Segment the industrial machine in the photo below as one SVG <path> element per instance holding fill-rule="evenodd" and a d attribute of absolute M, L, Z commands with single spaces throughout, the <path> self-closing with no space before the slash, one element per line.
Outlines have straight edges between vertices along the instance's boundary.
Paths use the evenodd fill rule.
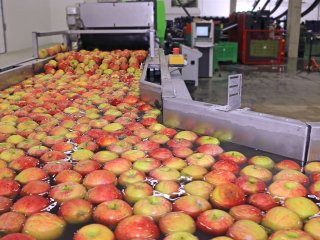
<path fill-rule="evenodd" d="M 212 65 L 213 67 L 213 62 L 214 30 L 214 26 L 213 21 L 209 20 L 211 21 L 197 20 L 199 21 L 194 21 L 191 23 L 190 42 L 190 46 L 194 48 L 197 48 L 202 54 L 202 56 L 199 61 L 199 77 L 212 77 L 213 72 Z"/>
<path fill-rule="evenodd" d="M 238 57 L 243 64 L 283 64 L 285 55 L 285 41 L 283 37 L 283 31 L 280 29 L 275 29 L 272 25 L 269 11 L 260 11 L 256 12 L 233 13 L 230 17 L 230 23 L 236 26 L 228 30 L 229 41 L 238 42 Z"/>
<path fill-rule="evenodd" d="M 34 54 L 35 58 L 27 62 L 17 64 L 5 71 L 0 73 L 0 85 L 2 89 L 17 83 L 37 73 L 42 71 L 43 67 L 51 58 L 41 60 L 37 59 L 38 49 L 38 38 L 43 36 L 62 35 L 69 47 L 82 46 L 92 50 L 97 47 L 108 48 L 109 44 L 118 44 L 122 43 L 131 48 L 144 45 L 149 51 L 149 55 L 143 67 L 143 72 L 140 82 L 140 93 L 143 100 L 161 106 L 163 110 L 163 122 L 168 126 L 181 129 L 192 130 L 202 134 L 219 136 L 222 140 L 226 140 L 230 143 L 239 144 L 238 149 L 244 146 L 257 149 L 289 158 L 296 159 L 304 163 L 311 160 L 320 160 L 320 123 L 314 123 L 306 122 L 254 112 L 247 109 L 240 109 L 241 99 L 241 76 L 234 76 L 229 78 L 228 106 L 223 106 L 194 101 L 191 97 L 179 71 L 170 71 L 167 58 L 163 50 L 156 45 L 154 13 L 155 9 L 153 2 L 115 3 L 120 5 L 114 8 L 132 13 L 133 3 L 138 8 L 145 8 L 148 13 L 138 15 L 136 19 L 117 19 L 118 13 L 111 11 L 107 12 L 114 15 L 100 14 L 104 11 L 109 11 L 103 5 L 112 3 L 89 3 L 81 5 L 74 13 L 75 17 L 74 27 L 79 23 L 83 22 L 84 29 L 73 29 L 55 32 L 33 32 L 34 47 Z M 213 32 L 212 23 L 195 24 L 195 39 L 194 46 L 208 47 L 210 46 L 201 41 L 201 37 L 208 39 L 213 38 Z M 159 81 L 151 82 L 152 76 L 158 76 Z M 119 39 L 117 43 L 112 43 L 112 39 Z M 129 43 L 123 41 L 121 37 L 125 37 Z M 181 47 L 183 53 L 189 49 Z M 93 9 L 95 9 L 95 15 L 91 16 Z M 138 25 L 133 26 L 133 22 Z M 103 27 L 108 24 L 107 28 Z"/>

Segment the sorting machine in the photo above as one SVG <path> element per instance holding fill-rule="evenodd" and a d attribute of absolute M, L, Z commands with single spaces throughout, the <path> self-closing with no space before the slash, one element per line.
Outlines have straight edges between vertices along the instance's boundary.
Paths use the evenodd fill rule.
<path fill-rule="evenodd" d="M 260 113 L 241 108 L 241 89 L 242 75 L 229 76 L 228 105 L 222 106 L 193 100 L 179 71 L 173 71 L 168 65 L 167 57 L 157 41 L 156 32 L 159 15 L 155 14 L 156 8 L 153 1 L 144 2 L 112 3 L 84 3 L 76 6 L 73 12 L 68 8 L 67 16 L 73 15 L 74 24 L 69 23 L 70 30 L 55 32 L 33 32 L 34 50 L 34 58 L 28 61 L 17 64 L 0 73 L 0 88 L 4 89 L 42 71 L 44 64 L 51 59 L 37 59 L 38 45 L 38 38 L 43 36 L 62 35 L 65 43 L 71 48 L 77 49 L 81 47 L 92 49 L 97 47 L 108 49 L 112 47 L 123 48 L 122 44 L 131 49 L 142 47 L 149 50 L 149 55 L 143 67 L 143 73 L 140 80 L 141 98 L 146 101 L 161 106 L 163 111 L 163 123 L 171 127 L 195 131 L 201 134 L 215 135 L 224 140 L 242 148 L 247 147 L 253 151 L 259 150 L 298 160 L 303 164 L 309 161 L 320 160 L 320 123 L 312 123 Z M 159 76 L 159 82 L 150 81 L 154 75 Z M 139 9 L 139 14 L 134 13 L 133 8 Z"/>

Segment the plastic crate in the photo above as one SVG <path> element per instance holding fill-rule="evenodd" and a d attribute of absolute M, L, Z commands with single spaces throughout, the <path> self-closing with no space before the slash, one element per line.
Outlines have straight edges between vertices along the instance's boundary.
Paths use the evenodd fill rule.
<path fill-rule="evenodd" d="M 279 41 L 277 40 L 251 40 L 250 45 L 250 56 L 255 57 L 265 57 L 276 58 L 278 57 L 279 47 Z"/>
<path fill-rule="evenodd" d="M 238 53 L 238 43 L 234 42 L 221 42 L 217 44 L 216 43 L 214 47 L 213 62 L 213 69 L 214 71 L 218 70 L 218 66 L 219 62 L 228 62 L 237 63 Z"/>
<path fill-rule="evenodd" d="M 318 57 L 320 56 L 320 39 L 314 39 L 312 45 L 312 54 L 310 55 Z M 307 59 L 309 58 L 310 44 L 310 42 L 306 42 L 305 44 L 304 53 L 304 58 Z"/>

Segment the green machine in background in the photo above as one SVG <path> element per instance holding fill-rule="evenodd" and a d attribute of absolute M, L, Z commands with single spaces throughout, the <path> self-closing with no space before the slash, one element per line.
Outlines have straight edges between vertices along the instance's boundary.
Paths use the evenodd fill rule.
<path fill-rule="evenodd" d="M 156 0 L 156 28 L 157 36 L 159 39 L 161 47 L 164 44 L 166 28 L 166 19 L 165 8 L 165 4 L 164 0 Z"/>

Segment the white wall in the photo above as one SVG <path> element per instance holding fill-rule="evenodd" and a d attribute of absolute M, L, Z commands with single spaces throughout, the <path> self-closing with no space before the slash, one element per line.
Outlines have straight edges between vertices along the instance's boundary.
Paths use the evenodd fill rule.
<path fill-rule="evenodd" d="M 225 17 L 229 16 L 230 8 L 230 3 L 229 5 L 230 0 L 199 0 L 199 4 L 201 16 L 216 16 Z"/>
<path fill-rule="evenodd" d="M 50 17 L 51 25 L 51 30 L 63 30 L 67 29 L 66 16 L 66 12 L 65 10 L 67 6 L 73 6 L 77 3 L 80 3 L 85 1 L 83 0 L 49 0 Z"/>
<path fill-rule="evenodd" d="M 28 48 L 32 47 L 32 37 L 31 35 L 32 31 L 44 31 L 50 29 L 51 25 L 49 15 L 50 17 L 50 11 L 48 1 L 42 0 L 3 0 L 4 10 L 4 15 L 6 26 L 7 52 L 14 51 L 21 49 Z M 40 43 L 47 44 L 51 39 L 46 39 Z"/>

